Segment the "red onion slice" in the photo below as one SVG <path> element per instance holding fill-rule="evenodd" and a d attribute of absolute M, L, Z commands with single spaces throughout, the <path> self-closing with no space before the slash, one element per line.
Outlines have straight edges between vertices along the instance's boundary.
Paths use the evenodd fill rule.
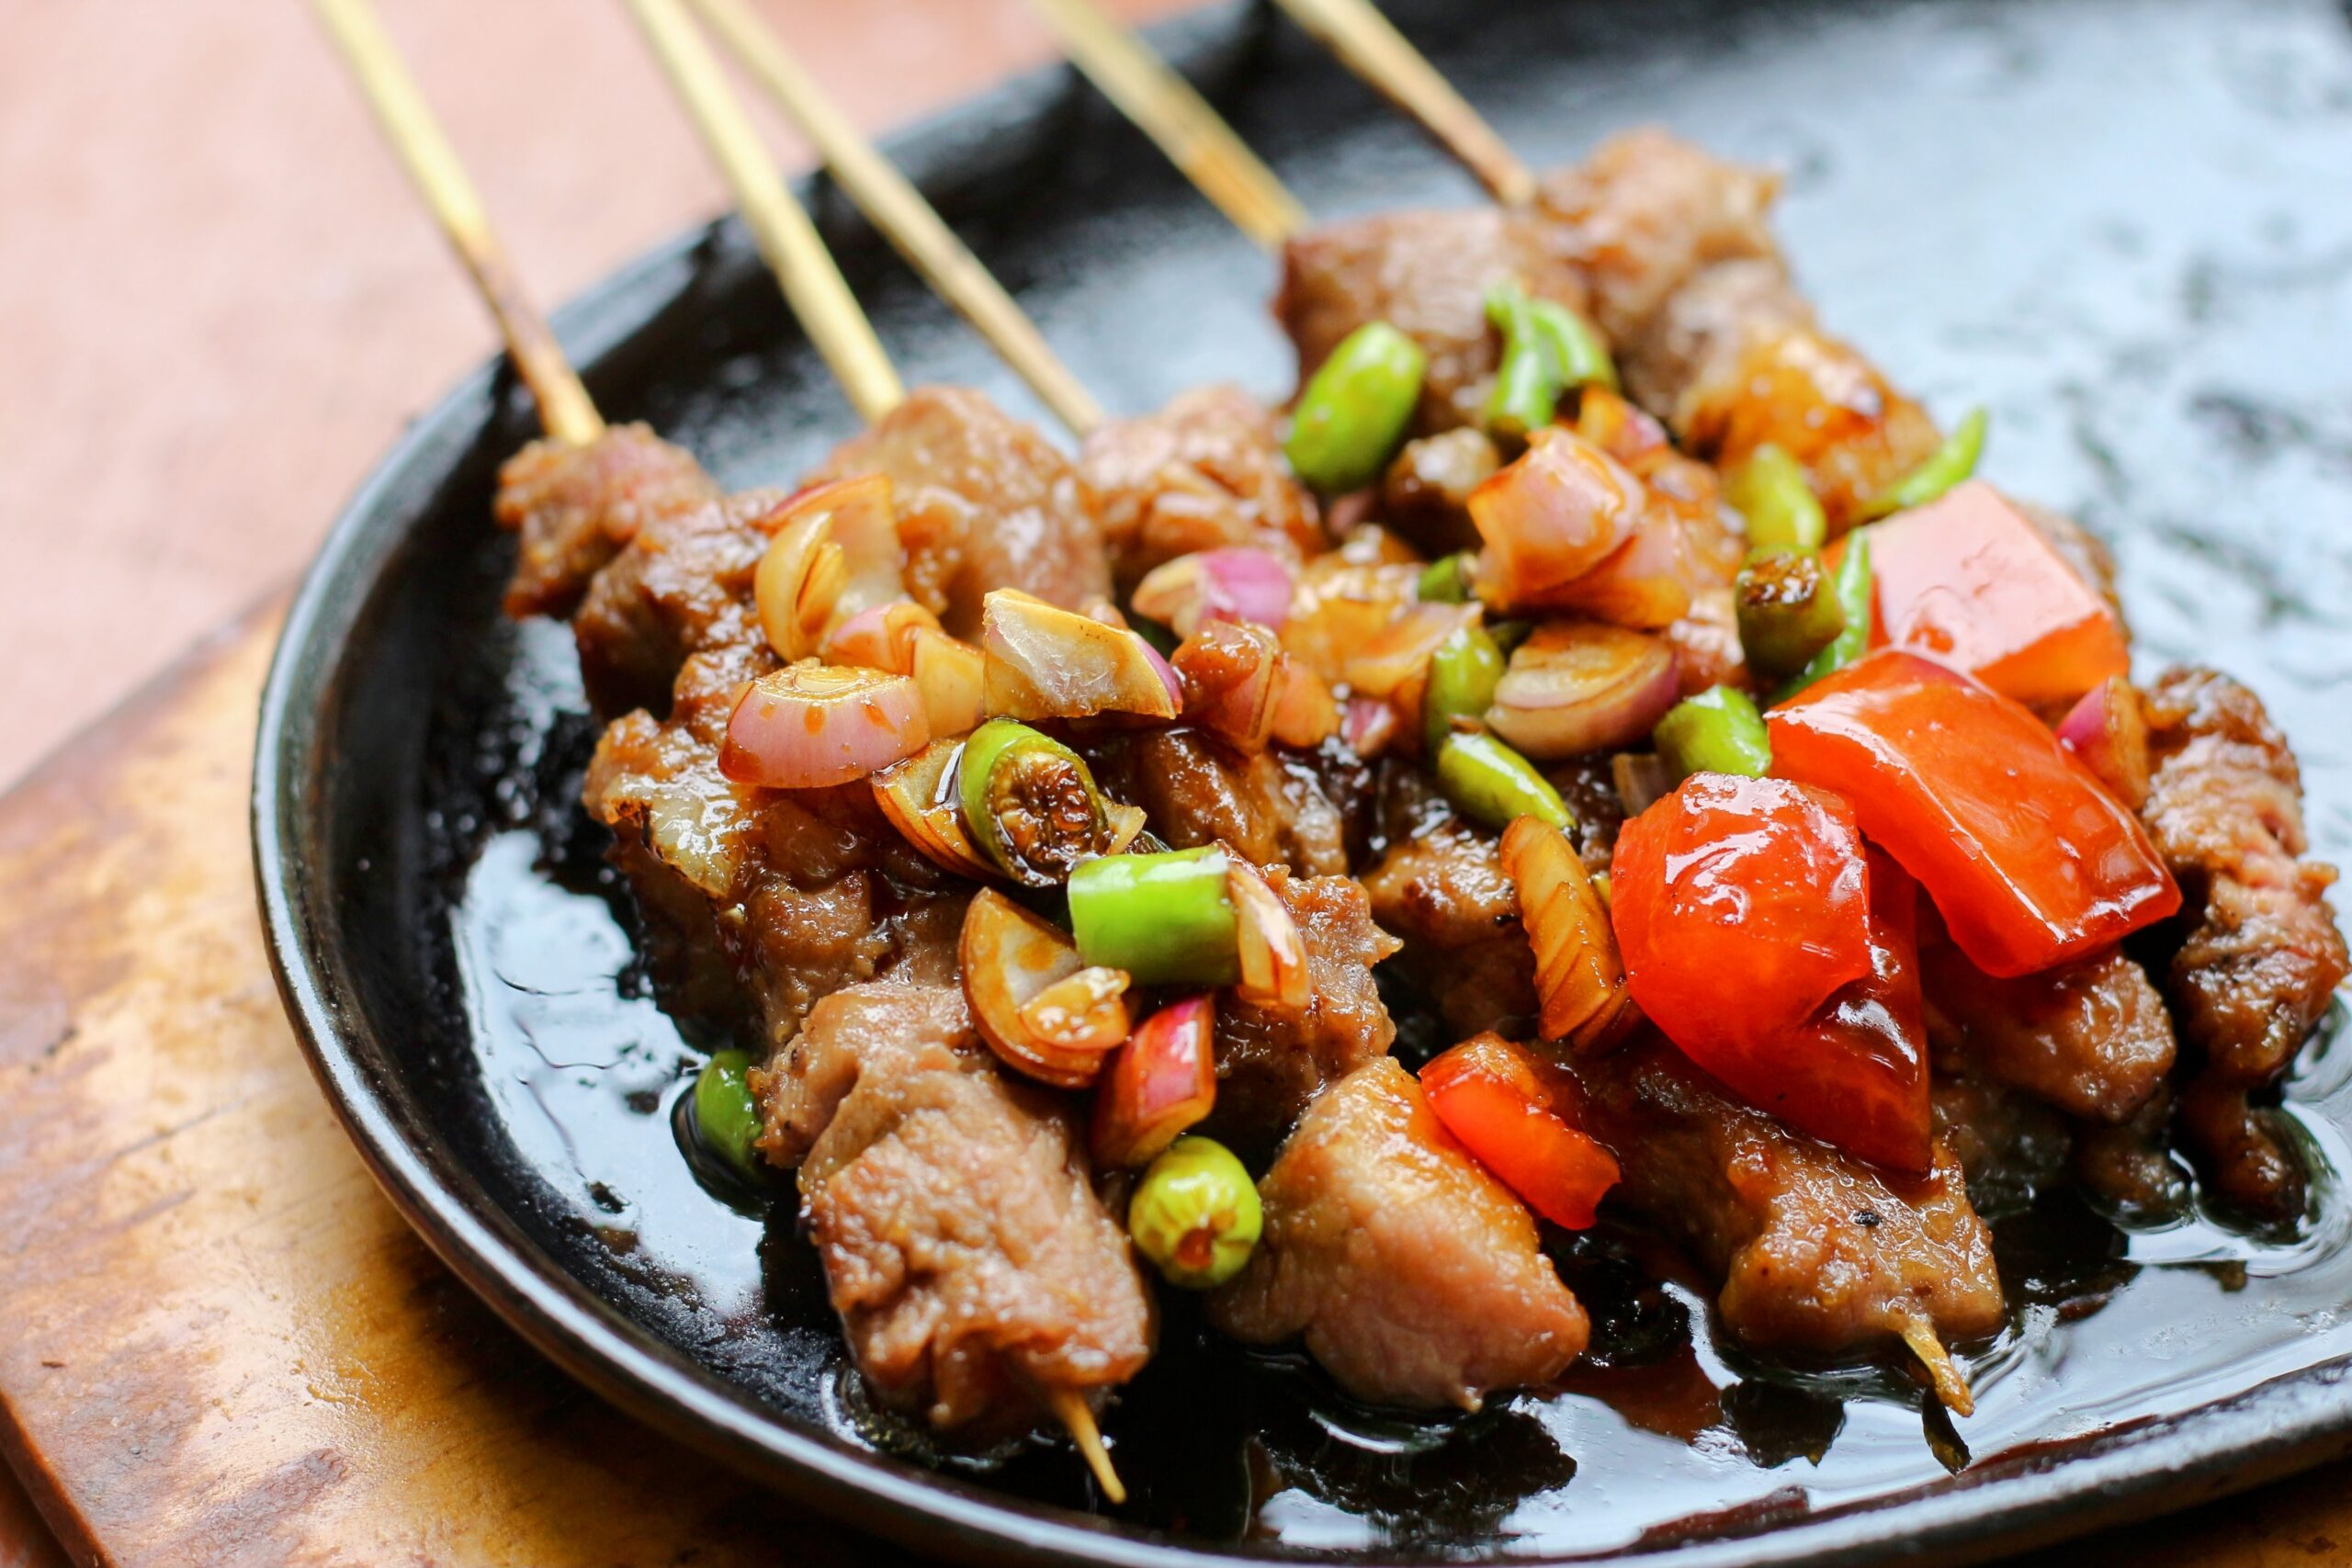
<path fill-rule="evenodd" d="M 1554 621 L 1540 626 L 1513 652 L 1485 719 L 1510 744 L 1533 759 L 1550 761 L 1626 746 L 1646 736 L 1679 696 L 1676 658 L 1671 645 L 1659 638 L 1602 623 Z"/>
<path fill-rule="evenodd" d="M 876 671 L 807 662 L 770 673 L 747 685 L 730 716 L 720 756 L 720 772 L 734 783 L 775 788 L 817 788 L 854 782 L 922 750 L 931 739 L 922 696 L 911 679 Z"/>

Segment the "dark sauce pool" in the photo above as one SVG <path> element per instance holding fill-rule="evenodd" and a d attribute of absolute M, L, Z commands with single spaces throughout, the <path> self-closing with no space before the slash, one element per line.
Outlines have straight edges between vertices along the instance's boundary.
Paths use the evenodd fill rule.
<path fill-rule="evenodd" d="M 2144 669 L 2178 658 L 2219 663 L 2256 686 L 2299 748 L 2319 853 L 2352 859 L 2352 764 L 2340 716 L 2352 672 L 2352 51 L 2345 13 L 2324 4 L 2055 2 L 1722 8 L 1691 4 L 1544 13 L 1543 65 L 1518 59 L 1530 12 L 1457 39 L 1446 63 L 1536 163 L 1566 161 L 1611 127 L 1655 117 L 1722 150 L 1791 168 L 1782 231 L 1826 315 L 1947 416 L 1980 400 L 1994 410 L 1990 478 L 2079 514 L 2116 545 Z M 1409 1418 L 1351 1404 L 1303 1358 L 1250 1352 L 1216 1338 L 1171 1292 L 1161 1353 L 1108 1418 L 1135 1519 L 1198 1537 L 1325 1550 L 1596 1551 L 1758 1527 L 1912 1492 L 1995 1457 L 2188 1410 L 2352 1350 L 2352 1204 L 2334 1173 L 2352 1168 L 2352 1046 L 2316 1041 L 2286 1095 L 2317 1170 L 2315 1211 L 2293 1235 L 2252 1235 L 2200 1212 L 2157 1228 L 2122 1228 L 2063 1190 L 1995 1218 L 2009 1325 L 1962 1354 L 1979 1409 L 1951 1420 L 1896 1361 L 1808 1369 L 1759 1360 L 1716 1338 L 1703 1285 L 1637 1232 L 1552 1237 L 1561 1270 L 1596 1317 L 1593 1353 L 1557 1389 L 1501 1400 L 1476 1417 Z M 488 648 L 447 673 L 428 739 L 430 962 L 471 1024 L 474 1056 L 437 1069 L 480 1078 L 495 1160 L 534 1198 L 526 1220 L 628 1313 L 763 1400 L 871 1447 L 922 1456 L 1028 1497 L 1087 1506 L 1084 1469 L 1057 1443 L 949 1455 L 867 1407 L 823 1310 L 822 1282 L 786 1201 L 764 1207 L 699 1181 L 673 1131 L 676 1102 L 707 1048 L 661 1012 L 636 964 L 627 902 L 575 801 L 591 740 L 564 630 L 480 617 Z M 1117 407 L 1138 409 L 1215 375 L 1279 396 L 1288 359 L 1260 310 L 1267 272 L 1205 219 L 1159 219 L 1147 254 L 1106 191 L 1103 230 L 1078 246 L 1099 268 L 1031 261 L 1032 297 L 1082 376 Z M 718 383 L 655 380 L 636 407 L 739 484 L 790 478 L 838 434 L 808 412 L 817 395 L 749 343 Z M 1403 129 L 1361 130 L 1366 110 L 1328 77 L 1345 145 L 1289 119 L 1242 122 L 1326 212 L 1465 198 Z M 921 376 L 1003 385 L 969 344 L 941 335 L 893 345 Z M 1181 285 L 1191 333 L 1148 354 L 1107 326 L 1170 303 Z M 503 560 L 484 551 L 467 593 L 492 604 Z"/>

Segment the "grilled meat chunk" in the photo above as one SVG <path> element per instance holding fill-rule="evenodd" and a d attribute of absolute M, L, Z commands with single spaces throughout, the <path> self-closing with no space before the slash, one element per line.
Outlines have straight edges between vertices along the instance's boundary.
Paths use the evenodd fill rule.
<path fill-rule="evenodd" d="M 1538 217 L 1485 208 L 1468 210 L 1390 213 L 1323 226 L 1289 242 L 1274 313 L 1297 347 L 1303 382 L 1347 335 L 1368 321 L 1382 320 L 1418 341 L 1430 358 L 1416 423 L 1423 434 L 1478 423 L 1499 357 L 1499 343 L 1486 319 L 1485 299 L 1490 287 L 1514 278 L 1531 293 L 1581 310 L 1585 304 L 1583 282 L 1566 258 L 1554 226 Z"/>
<path fill-rule="evenodd" d="M 2114 950 L 2044 974 L 2006 980 L 1985 976 L 1949 942 L 1929 940 L 1921 943 L 1921 972 L 1929 1037 L 1939 1059 L 2015 1088 L 2080 1119 L 2113 1124 L 2126 1122 L 2161 1089 L 2175 1062 L 2176 1047 L 2171 1020 L 2153 983 L 2136 961 Z"/>
<path fill-rule="evenodd" d="M 1958 1157 L 1939 1140 L 1930 1174 L 1916 1180 L 1894 1179 L 1796 1134 L 1728 1096 L 1653 1032 L 1604 1056 L 1579 1056 L 1567 1066 L 1565 1108 L 1567 1118 L 1618 1153 L 1623 1168 L 1623 1201 L 1682 1239 L 1702 1264 L 1724 1280 L 1718 1303 L 1724 1322 L 1742 1339 L 1762 1348 L 1836 1351 L 1927 1327 L 1944 1340 L 1975 1337 L 1997 1329 L 2006 1313 L 1988 1231 L 1969 1202 Z"/>
<path fill-rule="evenodd" d="M 2208 1053 L 2211 1070 L 2230 1082 L 2255 1086 L 2277 1077 L 2318 1023 L 2352 963 L 2324 893 L 2336 878 L 2333 867 L 2300 859 L 2306 850 L 2299 768 L 2285 740 L 2252 692 L 2224 676 L 2204 670 L 2175 669 L 2161 676 L 2145 695 L 2152 769 L 2150 795 L 2142 814 L 2155 846 L 2183 889 L 2191 929 L 2169 968 L 2168 980 L 2187 1038 Z"/>
<path fill-rule="evenodd" d="M 1304 1012 L 1229 998 L 1220 1000 L 1215 1027 L 1218 1082 L 1215 1114 L 1204 1130 L 1248 1154 L 1272 1151 L 1321 1088 L 1386 1055 L 1396 1033 L 1373 976 L 1373 966 L 1396 951 L 1396 942 L 1374 924 L 1363 889 L 1346 876 L 1299 877 L 1276 865 L 1264 874 L 1298 928 L 1307 958 L 1311 999 Z"/>
<path fill-rule="evenodd" d="M 1046 1414 L 1046 1394 L 1063 1389 L 1095 1397 L 1132 1377 L 1152 1354 L 1156 1330 L 1154 1304 L 1122 1228 L 1093 1191 L 1076 1115 L 1066 1100 L 1003 1075 L 974 1031 L 958 987 L 885 982 L 854 987 L 820 1001 L 773 1070 L 754 1075 L 767 1126 L 760 1146 L 778 1164 L 797 1167 L 804 1213 L 856 1365 L 886 1404 L 922 1414 L 940 1431 L 1016 1429 Z"/>
<path fill-rule="evenodd" d="M 1494 443 L 1479 429 L 1464 426 L 1407 442 L 1384 477 L 1382 504 L 1385 520 L 1430 558 L 1480 547 L 1481 540 L 1467 509 L 1470 493 L 1501 467 L 1501 457 Z"/>
<path fill-rule="evenodd" d="M 1244 1271 L 1208 1301 L 1212 1321 L 1237 1338 L 1265 1345 L 1302 1335 L 1309 1350 L 1351 1394 L 1377 1403 L 1476 1410 L 1491 1391 L 1548 1382 L 1583 1350 L 1589 1320 L 1539 1247 L 1537 1227 L 1525 1208 L 1456 1143 L 1430 1111 L 1415 1081 L 1391 1058 L 1363 1066 L 1318 1095 L 1259 1188 L 1266 1213 L 1263 1238 Z"/>
<path fill-rule="evenodd" d="M 763 638 L 753 603 L 753 579 L 770 536 L 756 524 L 784 499 L 780 491 L 759 489 L 650 520 L 594 579 L 571 622 L 584 683 L 596 712 L 608 716 L 640 707 L 658 713 L 666 710 L 680 667 L 695 651 L 759 645 Z"/>
<path fill-rule="evenodd" d="M 892 479 L 909 592 L 959 637 L 977 634 L 983 597 L 996 588 L 1015 588 L 1066 608 L 1081 609 L 1112 592 L 1101 526 L 1085 487 L 1069 460 L 1028 424 L 1012 419 L 978 391 L 933 387 L 919 389 L 865 432 L 843 443 L 813 476 L 811 483 L 881 471 Z"/>
<path fill-rule="evenodd" d="M 503 604 L 510 616 L 568 615 L 578 604 L 594 575 L 643 528 L 662 518 L 693 511 L 719 499 L 718 487 L 687 452 L 662 440 L 642 423 L 611 426 L 594 440 L 580 446 L 549 439 L 528 444 L 502 468 L 494 511 L 499 525 L 520 533 L 519 558 Z"/>
<path fill-rule="evenodd" d="M 1152 831 L 1173 848 L 1183 849 L 1221 842 L 1258 866 L 1285 864 L 1305 877 L 1340 874 L 1348 871 L 1342 819 L 1307 766 L 1274 750 L 1244 753 L 1221 745 L 1201 731 L 1182 728 L 1092 737 L 1082 745 L 1099 784 L 1113 797 L 1143 807 Z"/>
<path fill-rule="evenodd" d="M 1326 544 L 1314 498 L 1289 475 L 1271 412 L 1236 387 L 1218 385 L 1185 391 L 1158 413 L 1107 423 L 1085 438 L 1078 469 L 1097 498 L 1115 581 L 1126 592 L 1154 567 L 1179 556 L 1211 548 L 1249 545 L 1293 559 L 1319 552 Z"/>
<path fill-rule="evenodd" d="M 1980 1214 L 2007 1213 L 2026 1206 L 2041 1189 L 2064 1172 L 2075 1142 L 2066 1118 L 2036 1099 L 1973 1073 L 1937 1076 L 1931 1088 L 1935 1136 L 1950 1148 L 1962 1168 L 1971 1204 Z"/>
<path fill-rule="evenodd" d="M 585 794 L 589 813 L 615 833 L 613 854 L 645 914 L 654 975 L 673 1011 L 756 1022 L 772 1043 L 788 1038 L 817 999 L 842 987 L 889 973 L 943 978 L 953 974 L 955 943 L 970 887 L 932 865 L 888 824 L 864 784 L 812 791 L 768 791 L 731 784 L 718 770 L 718 741 L 738 686 L 772 663 L 762 650 L 739 647 L 696 653 L 683 668 L 671 716 L 664 722 L 636 711 L 608 726 L 589 768 Z"/>
<path fill-rule="evenodd" d="M 1498 842 L 1456 818 L 1449 817 L 1425 833 L 1398 839 L 1363 879 L 1374 919 L 1403 941 L 1398 965 L 1437 1004 L 1450 1039 L 1460 1040 L 1489 1029 L 1518 1035 L 1539 1010 L 1533 953 L 1520 919 L 1515 888 L 1501 865 Z"/>

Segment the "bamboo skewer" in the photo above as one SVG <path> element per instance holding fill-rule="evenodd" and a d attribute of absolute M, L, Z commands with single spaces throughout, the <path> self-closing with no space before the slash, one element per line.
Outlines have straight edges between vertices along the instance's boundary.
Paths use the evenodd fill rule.
<path fill-rule="evenodd" d="M 1922 1318 L 1915 1317 L 1906 1322 L 1901 1332 L 1902 1338 L 1921 1362 L 1940 1402 L 1958 1416 L 1966 1416 L 1973 1413 L 1973 1393 L 1947 1348 L 1939 1341 L 1931 1324 Z"/>
<path fill-rule="evenodd" d="M 728 86 L 716 59 L 676 0 L 628 0 L 631 10 L 732 190 L 764 258 L 776 276 L 788 303 L 859 414 L 871 423 L 905 399 L 899 378 L 814 225 L 793 196 L 743 108 Z"/>
<path fill-rule="evenodd" d="M 1054 1414 L 1069 1431 L 1110 1503 L 1123 1506 L 1128 1495 L 1110 1460 L 1092 1412 L 1078 1391 L 1065 1386 L 1053 1388 L 1046 1396 Z"/>
<path fill-rule="evenodd" d="M 703 19 L 779 104 L 815 146 L 840 186 L 925 280 L 979 332 L 1066 426 L 1081 434 L 1102 422 L 1102 412 L 1013 300 L 910 182 L 880 153 L 742 0 L 690 0 Z"/>
<path fill-rule="evenodd" d="M 1183 175 L 1242 231 L 1265 248 L 1277 249 L 1307 224 L 1305 208 L 1195 89 L 1127 27 L 1103 11 L 1095 0 L 1029 0 L 1033 7 L 1056 28 L 1076 66 L 1131 120 L 1154 141 Z M 704 0 L 705 4 L 740 4 L 740 0 Z"/>
<path fill-rule="evenodd" d="M 1367 0 L 1277 0 L 1284 11 L 1351 70 L 1411 115 L 1478 178 L 1502 205 L 1518 208 L 1533 200 L 1536 191 L 1535 178 L 1507 144 L 1413 45 Z"/>
<path fill-rule="evenodd" d="M 581 446 L 601 435 L 605 423 L 547 323 L 527 298 L 487 218 L 479 195 L 368 0 L 315 0 L 315 6 L 400 161 L 474 282 L 495 321 L 518 375 L 536 400 L 546 433 L 560 441 Z"/>

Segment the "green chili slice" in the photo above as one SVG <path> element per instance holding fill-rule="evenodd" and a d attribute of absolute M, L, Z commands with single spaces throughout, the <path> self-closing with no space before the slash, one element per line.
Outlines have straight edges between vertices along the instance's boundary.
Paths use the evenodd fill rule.
<path fill-rule="evenodd" d="M 1489 434 L 1508 443 L 1523 443 L 1531 433 L 1550 423 L 1565 385 L 1563 365 L 1555 343 L 1539 326 L 1530 299 L 1515 282 L 1491 288 L 1486 300 L 1486 315 L 1502 337 L 1502 351 L 1483 420 Z"/>
<path fill-rule="evenodd" d="M 1088 766 L 1071 749 L 1023 724 L 997 718 L 980 726 L 966 742 L 957 765 L 957 795 L 968 832 L 981 850 L 1008 874 L 1029 886 L 1048 886 L 1065 879 L 1079 863 L 1106 852 L 1114 832 Z"/>
<path fill-rule="evenodd" d="M 1417 581 L 1417 597 L 1423 603 L 1469 603 L 1473 596 L 1471 576 L 1476 558 L 1473 552 L 1464 551 L 1441 558 L 1425 568 Z"/>
<path fill-rule="evenodd" d="M 1828 573 L 1816 551 L 1792 548 L 1755 552 L 1736 577 L 1735 604 L 1738 633 L 1747 662 L 1760 674 L 1776 681 L 1798 672 L 1846 627 L 1845 616 Z"/>
<path fill-rule="evenodd" d="M 1483 626 L 1474 623 L 1453 631 L 1432 654 L 1423 696 L 1424 732 L 1427 747 L 1434 752 L 1457 728 L 1457 720 L 1476 720 L 1489 708 L 1506 667 L 1505 655 Z"/>
<path fill-rule="evenodd" d="M 1767 442 L 1725 474 L 1724 499 L 1746 518 L 1747 543 L 1752 549 L 1819 548 L 1826 540 L 1826 518 L 1801 465 L 1781 447 Z"/>
<path fill-rule="evenodd" d="M 1138 1249 L 1170 1283 L 1185 1289 L 1205 1290 L 1228 1280 L 1245 1266 L 1262 1232 L 1262 1210 L 1257 1189 L 1240 1161 L 1226 1147 L 1204 1136 L 1182 1136 L 1151 1162 L 1128 1202 L 1127 1230 Z"/>
<path fill-rule="evenodd" d="M 1908 475 L 1868 503 L 1862 512 L 1865 519 L 1875 519 L 1932 502 L 1971 477 L 1980 460 L 1989 428 L 1989 412 L 1981 407 L 1969 411 L 1936 452 Z"/>
<path fill-rule="evenodd" d="M 1580 315 L 1555 300 L 1538 298 L 1528 301 L 1532 322 L 1547 345 L 1558 367 L 1564 389 L 1597 384 L 1616 390 L 1620 385 L 1619 375 L 1597 330 Z"/>
<path fill-rule="evenodd" d="M 1220 848 L 1206 846 L 1187 851 L 1096 857 L 1080 864 L 1069 874 L 1068 891 L 1070 923 L 1082 963 L 1125 970 L 1137 985 L 1219 986 L 1232 983 L 1238 975 L 1238 920 L 1227 891 L 1227 858 Z"/>
<path fill-rule="evenodd" d="M 1679 778 L 1703 772 L 1760 777 L 1768 773 L 1772 757 L 1765 722 L 1748 695 L 1736 687 L 1717 685 L 1678 704 L 1657 724 L 1653 737 L 1659 756 Z"/>
<path fill-rule="evenodd" d="M 733 1049 L 717 1052 L 699 1072 L 693 1092 L 693 1118 L 697 1136 L 708 1150 L 746 1180 L 763 1181 L 766 1169 L 754 1145 L 763 1129 L 761 1117 L 746 1077 L 752 1061 L 748 1052 Z"/>
<path fill-rule="evenodd" d="M 1557 791 L 1526 758 L 1488 734 L 1456 734 L 1446 737 L 1437 750 L 1437 772 L 1442 790 L 1456 809 L 1475 822 L 1499 830 L 1521 816 L 1532 816 L 1564 831 L 1572 828 L 1576 818 Z"/>
<path fill-rule="evenodd" d="M 1832 583 L 1845 623 L 1845 628 L 1813 658 L 1798 675 L 1774 694 L 1774 701 L 1782 700 L 1826 675 L 1859 659 L 1868 649 L 1871 621 L 1872 581 L 1867 529 L 1858 529 L 1846 536 L 1844 553 L 1833 575 Z"/>
<path fill-rule="evenodd" d="M 1341 342 L 1309 380 L 1295 407 L 1283 450 L 1295 472 L 1308 487 L 1329 495 L 1357 490 L 1375 479 L 1404 438 L 1417 404 L 1427 367 L 1427 355 L 1412 339 L 1385 322 L 1374 321 L 1358 328 Z"/>

